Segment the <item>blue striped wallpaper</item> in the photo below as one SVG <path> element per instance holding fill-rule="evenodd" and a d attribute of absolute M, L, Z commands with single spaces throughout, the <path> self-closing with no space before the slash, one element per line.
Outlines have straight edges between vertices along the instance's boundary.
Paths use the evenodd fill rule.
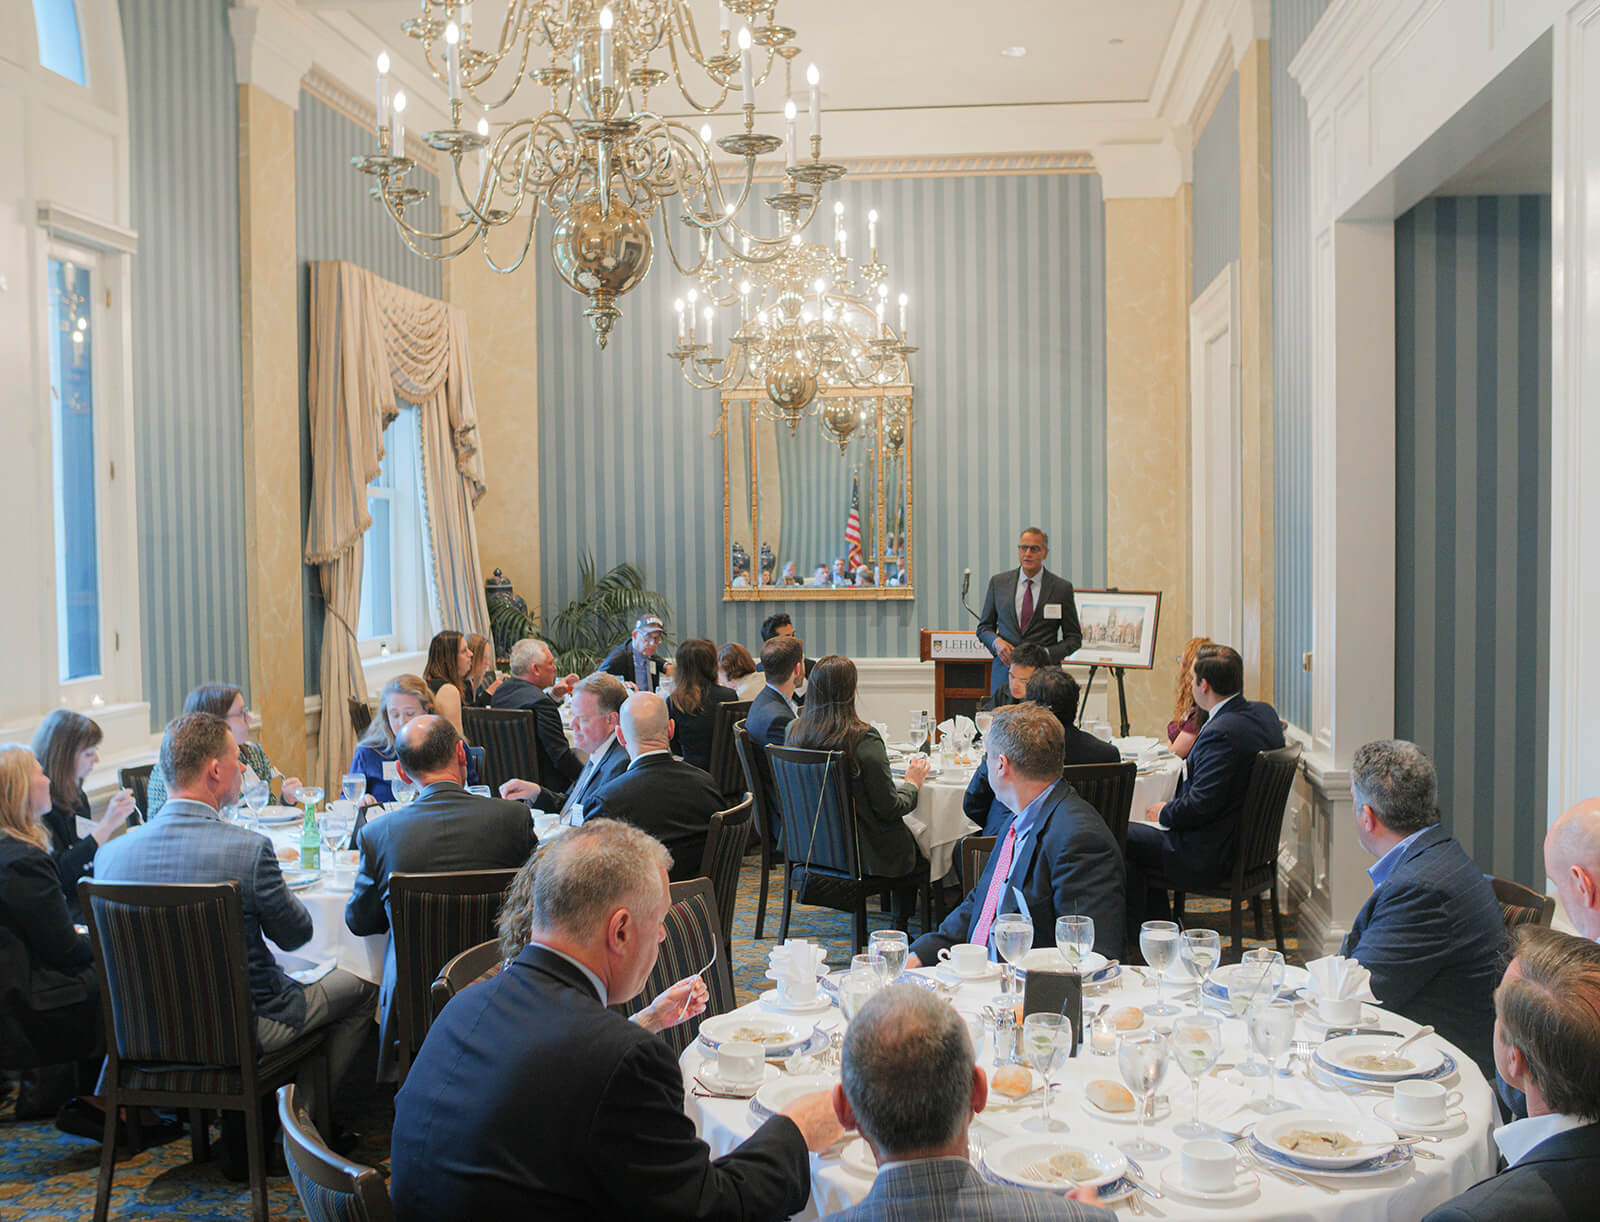
<path fill-rule="evenodd" d="M 133 374 L 144 685 L 155 730 L 177 713 L 188 688 L 207 680 L 248 684 L 246 569 L 243 556 L 242 419 L 236 93 L 233 49 L 221 0 L 120 0 L 129 103 L 132 223 L 141 239 L 133 266 Z"/>
<path fill-rule="evenodd" d="M 1240 152 L 1238 72 L 1234 72 L 1197 139 L 1193 156 L 1192 238 L 1193 242 L 1193 293 L 1197 298 L 1232 261 L 1240 258 Z"/>
<path fill-rule="evenodd" d="M 912 602 L 796 604 L 791 609 L 813 655 L 836 650 L 859 656 L 915 656 L 918 628 L 970 625 L 958 602 L 961 570 L 972 567 L 974 606 L 990 573 L 1014 565 L 1016 532 L 1035 521 L 1052 534 L 1051 568 L 1088 587 L 1103 584 L 1105 569 L 1105 457 L 1104 212 L 1098 176 L 1073 174 L 844 180 L 827 193 L 845 204 L 858 252 L 866 209 L 880 210 L 880 254 L 890 270 L 892 291 L 908 290 L 915 384 L 913 533 L 917 544 L 917 598 Z M 691 390 L 665 354 L 676 331 L 670 302 L 684 290 L 657 237 L 657 261 L 643 284 L 619 303 L 623 314 L 604 353 L 596 348 L 578 296 L 564 286 L 541 256 L 538 325 L 543 604 L 563 606 L 577 590 L 579 555 L 590 550 L 602 567 L 633 561 L 671 602 L 673 635 L 757 642 L 759 622 L 776 604 L 722 602 L 722 456 L 716 393 Z M 547 229 L 535 242 L 547 250 Z"/>
<path fill-rule="evenodd" d="M 303 89 L 295 121 L 296 223 L 299 288 L 302 477 L 301 520 L 303 528 L 309 508 L 311 482 L 309 417 L 305 390 L 310 346 L 309 317 L 310 261 L 345 260 L 360 265 L 389 280 L 436 298 L 442 296 L 442 265 L 411 253 L 382 209 L 367 193 L 371 180 L 350 167 L 351 157 L 372 151 L 373 137 L 368 129 Z M 320 692 L 320 655 L 324 615 L 316 569 L 305 566 L 303 599 L 306 691 L 309 696 Z M 413 170 L 432 195 L 428 206 L 436 205 L 437 185 L 432 176 Z"/>
<path fill-rule="evenodd" d="M 1444 821 L 1485 871 L 1541 886 L 1546 783 L 1549 565 L 1551 204 L 1549 195 L 1430 198 L 1396 221 L 1396 734 L 1417 741 L 1437 762 Z"/>
<path fill-rule="evenodd" d="M 1283 718 L 1308 731 L 1312 728 L 1312 676 L 1302 669 L 1302 657 L 1314 644 L 1312 581 L 1312 256 L 1310 222 L 1310 134 L 1306 102 L 1287 68 L 1328 5 L 1329 0 L 1275 0 L 1270 39 L 1271 110 L 1274 390 L 1275 705 Z"/>

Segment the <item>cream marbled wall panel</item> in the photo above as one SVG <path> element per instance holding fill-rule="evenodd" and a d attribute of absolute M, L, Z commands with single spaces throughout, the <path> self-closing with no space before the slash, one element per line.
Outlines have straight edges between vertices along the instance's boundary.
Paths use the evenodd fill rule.
<path fill-rule="evenodd" d="M 1190 188 L 1186 186 L 1173 198 L 1105 200 L 1107 391 L 1107 585 L 1131 589 L 1160 589 L 1163 594 L 1155 670 L 1127 672 L 1129 714 L 1134 733 L 1161 734 L 1171 711 L 1176 656 L 1190 632 L 1187 315 L 1190 292 Z"/>
<path fill-rule="evenodd" d="M 1244 640 L 1236 643 L 1245 661 L 1246 690 L 1254 699 L 1274 700 L 1275 608 L 1273 365 L 1272 160 L 1270 50 L 1267 40 L 1254 41 L 1239 64 L 1241 357 L 1243 480 L 1241 504 L 1243 523 Z"/>
<path fill-rule="evenodd" d="M 499 567 L 534 611 L 540 602 L 538 354 L 536 323 L 537 281 L 544 268 L 536 249 L 517 272 L 505 276 L 492 271 L 476 251 L 445 264 L 445 297 L 467 313 L 470 360 L 488 490 L 476 509 L 480 561 L 486 578 Z"/>
<path fill-rule="evenodd" d="M 288 775 L 307 775 L 299 506 L 300 460 L 295 186 L 295 112 L 253 84 L 238 86 L 241 313 L 244 473 L 241 497 L 244 507 L 249 661 L 253 703 L 262 720 L 262 742 L 270 758 Z"/>

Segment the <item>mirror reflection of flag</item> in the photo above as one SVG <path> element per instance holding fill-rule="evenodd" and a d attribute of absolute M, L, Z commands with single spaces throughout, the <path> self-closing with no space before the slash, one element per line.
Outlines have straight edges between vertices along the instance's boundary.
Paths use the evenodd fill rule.
<path fill-rule="evenodd" d="M 859 476 L 855 474 L 852 478 L 852 489 L 850 505 L 845 526 L 845 538 L 848 546 L 847 561 L 852 570 L 862 564 L 859 504 Z"/>

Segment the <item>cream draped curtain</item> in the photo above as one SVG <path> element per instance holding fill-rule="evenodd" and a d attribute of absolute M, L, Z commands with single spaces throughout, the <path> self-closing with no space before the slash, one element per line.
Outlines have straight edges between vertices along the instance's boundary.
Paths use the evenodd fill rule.
<path fill-rule="evenodd" d="M 311 347 L 308 378 L 313 480 L 304 560 L 318 567 L 326 614 L 320 662 L 322 707 L 317 774 L 331 796 L 355 748 L 347 701 L 367 696 L 357 641 L 364 533 L 371 524 L 365 489 L 380 471 L 383 429 L 399 413 L 398 399 L 418 404 L 423 474 L 422 489 L 432 566 L 429 583 L 436 630 L 444 626 L 488 635 L 489 623 L 477 547 L 474 508 L 485 488 L 467 351 L 465 316 L 460 309 L 392 283 L 348 262 L 313 262 L 311 292 Z"/>

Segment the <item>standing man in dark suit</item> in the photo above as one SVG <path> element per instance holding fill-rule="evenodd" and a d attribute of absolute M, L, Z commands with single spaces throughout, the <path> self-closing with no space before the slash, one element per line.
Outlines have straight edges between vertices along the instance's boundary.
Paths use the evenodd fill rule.
<path fill-rule="evenodd" d="M 1351 772 L 1357 838 L 1363 849 L 1379 860 L 1368 870 L 1374 888 L 1343 941 L 1340 954 L 1357 960 L 1370 971 L 1372 992 L 1381 1004 L 1420 1024 L 1429 1024 L 1473 1058 L 1488 1078 L 1494 1073 L 1491 1037 L 1494 1021 L 1494 990 L 1505 958 L 1506 932 L 1496 897 L 1479 867 L 1439 824 L 1436 771 L 1431 761 L 1417 745 L 1397 739 L 1364 744 L 1353 756 Z"/>
<path fill-rule="evenodd" d="M 940 949 L 962 942 L 986 943 L 995 918 L 1002 913 L 1025 911 L 1033 921 L 1036 945 L 1053 946 L 1056 917 L 1081 913 L 1095 919 L 1095 949 L 1109 958 L 1121 958 L 1124 948 L 1125 870 L 1116 840 L 1105 821 L 1060 775 L 1064 735 L 1060 720 L 1041 707 L 1026 702 L 997 711 L 985 742 L 987 771 L 997 799 L 1013 814 L 1005 823 L 979 882 L 936 931 L 923 936 L 912 945 L 908 966 L 934 963 Z"/>
<path fill-rule="evenodd" d="M 544 1222 L 587 1222 L 598 1218 L 750 1222 L 787 1217 L 805 1207 L 811 1188 L 808 1150 L 823 1151 L 842 1135 L 827 1091 L 815 1091 L 793 1102 L 727 1155 L 714 1160 L 684 1111 L 684 1075 L 671 1048 L 646 1026 L 606 1009 L 636 997 L 653 968 L 671 900 L 667 876 L 671 858 L 662 845 L 638 829 L 610 821 L 588 824 L 554 840 L 541 852 L 531 889 L 529 942 L 504 971 L 453 998 L 434 1024 L 395 1103 L 390 1192 L 397 1220 L 537 1218 Z M 696 990 L 669 1019 L 703 1011 L 704 994 Z"/>
<path fill-rule="evenodd" d="M 778 635 L 766 640 L 761 649 L 761 668 L 767 684 L 757 695 L 746 717 L 746 729 L 758 744 L 780 746 L 784 744 L 787 727 L 798 715 L 796 688 L 803 679 L 804 645 L 792 635 Z"/>
<path fill-rule="evenodd" d="M 1081 646 L 1082 638 L 1071 582 L 1043 568 L 1048 554 L 1048 538 L 1040 528 L 1028 527 L 1020 535 L 1018 549 L 1020 568 L 994 575 L 989 582 L 976 634 L 994 656 L 989 687 L 993 692 L 1005 682 L 1015 646 L 1026 643 L 1045 647 L 1049 661 L 1058 664 Z"/>
<path fill-rule="evenodd" d="M 585 806 L 585 821 L 609 817 L 638 826 L 663 842 L 673 856 L 672 882 L 698 877 L 710 818 L 723 808 L 724 798 L 710 774 L 670 755 L 672 724 L 665 701 L 658 695 L 640 692 L 630 696 L 621 709 L 620 738 L 632 762 L 625 772 L 612 781 Z"/>
<path fill-rule="evenodd" d="M 544 690 L 556 681 L 555 655 L 549 645 L 541 640 L 526 638 L 514 643 L 509 658 L 510 677 L 497 686 L 491 698 L 491 707 L 498 709 L 527 710 L 535 714 L 535 741 L 541 780 L 557 789 L 566 789 L 576 781 L 584 765 L 566 739 L 556 701 Z"/>
<path fill-rule="evenodd" d="M 601 663 L 600 669 L 615 675 L 627 683 L 632 683 L 636 691 L 653 692 L 657 690 L 661 679 L 670 674 L 670 666 L 655 656 L 664 636 L 664 623 L 658 616 L 647 612 L 637 619 L 630 638 L 613 649 Z"/>
<path fill-rule="evenodd" d="M 1240 816 L 1251 769 L 1259 752 L 1285 746 L 1279 718 L 1270 703 L 1248 701 L 1243 695 L 1243 658 L 1228 646 L 1208 644 L 1199 651 L 1193 669 L 1192 691 L 1197 702 L 1209 715 L 1186 760 L 1186 777 L 1171 802 L 1149 808 L 1145 817 L 1159 821 L 1160 826 L 1136 820 L 1129 826 L 1127 842 L 1131 928 L 1148 919 L 1166 919 L 1170 905 L 1165 887 L 1147 885 L 1146 880 L 1158 876 L 1170 887 L 1210 887 L 1218 885 L 1233 869 Z"/>
<path fill-rule="evenodd" d="M 359 836 L 360 865 L 345 913 L 346 927 L 359 936 L 390 933 L 389 880 L 394 872 L 437 872 L 521 867 L 538 846 L 528 809 L 523 804 L 471 794 L 465 791 L 466 767 L 465 745 L 451 723 L 441 717 L 423 716 L 408 722 L 395 742 L 402 775 L 423 787 L 414 801 L 364 824 Z M 388 941 L 380 1000 L 380 1080 L 394 1079 L 396 1030 L 392 1014 L 396 965 L 393 938 Z"/>
<path fill-rule="evenodd" d="M 1600 1183 L 1600 982 L 1600 946 L 1589 940 L 1526 924 L 1517 930 L 1515 954 L 1495 994 L 1494 1059 L 1502 1078 L 1526 1094 L 1528 1117 L 1500 1127 L 1492 1135 L 1507 1168 L 1428 1213 L 1423 1222 L 1571 1222 L 1596 1216 L 1596 1188 Z"/>
<path fill-rule="evenodd" d="M 584 819 L 583 805 L 629 767 L 629 757 L 617 737 L 621 708 L 629 693 L 621 680 L 602 670 L 578 680 L 573 690 L 572 727 L 575 744 L 589 756 L 575 782 L 566 791 L 516 778 L 502 783 L 500 797 L 529 803 L 534 809 L 559 814 L 565 824 L 579 825 Z"/>

